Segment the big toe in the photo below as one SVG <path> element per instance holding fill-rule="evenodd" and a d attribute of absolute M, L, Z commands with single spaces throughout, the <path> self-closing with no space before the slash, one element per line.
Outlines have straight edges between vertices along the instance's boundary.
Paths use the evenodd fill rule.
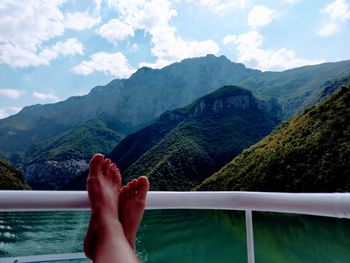
<path fill-rule="evenodd" d="M 101 168 L 104 160 L 104 156 L 101 154 L 96 154 L 91 158 L 89 166 L 90 168 L 90 175 L 97 175 L 98 171 L 100 171 Z"/>
<path fill-rule="evenodd" d="M 137 185 L 137 191 L 140 198 L 146 198 L 146 195 L 149 190 L 149 181 L 147 177 L 146 176 L 142 176 L 138 178 Z"/>

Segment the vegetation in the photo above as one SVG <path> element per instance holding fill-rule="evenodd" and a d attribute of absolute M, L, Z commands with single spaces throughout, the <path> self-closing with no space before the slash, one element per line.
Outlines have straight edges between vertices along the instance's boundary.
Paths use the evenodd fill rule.
<path fill-rule="evenodd" d="M 121 168 L 126 180 L 143 175 L 149 176 L 151 183 L 152 190 L 190 190 L 205 178 L 221 167 L 245 148 L 251 145 L 270 132 L 278 122 L 278 118 L 265 111 L 260 109 L 261 101 L 256 100 L 249 91 L 233 86 L 227 86 L 199 99 L 187 106 L 164 114 L 152 125 L 135 134 L 129 136 L 122 140 L 112 152 L 110 156 Z"/>
<path fill-rule="evenodd" d="M 32 146 L 26 151 L 25 155 L 34 157 L 31 160 L 27 161 L 25 165 L 31 164 L 35 162 L 42 162 L 48 160 L 60 161 L 70 159 L 90 159 L 93 154 L 97 152 L 107 153 L 111 151 L 116 144 L 121 140 L 122 136 L 107 126 L 107 124 L 102 120 L 98 119 L 96 120 L 89 121 L 78 127 L 72 129 L 54 138 Z"/>
<path fill-rule="evenodd" d="M 118 122 L 117 133 L 130 134 L 151 123 L 159 116 L 166 111 L 184 106 L 224 85 L 236 85 L 247 88 L 260 97 L 274 97 L 283 108 L 285 116 L 290 116 L 304 109 L 307 102 L 319 95 L 320 88 L 325 82 L 349 76 L 350 61 L 308 66 L 281 72 L 264 72 L 247 68 L 243 64 L 233 63 L 224 56 L 216 57 L 211 54 L 205 57 L 186 59 L 179 63 L 175 63 L 160 70 L 155 70 L 148 68 L 141 68 L 128 79 L 115 80 L 104 86 L 95 87 L 88 95 L 72 97 L 62 102 L 44 105 L 35 105 L 25 108 L 17 114 L 8 118 L 0 120 L 0 153 L 10 158 L 14 154 L 14 161 L 33 144 L 40 143 L 61 134 L 90 120 L 105 116 L 107 120 Z"/>
<path fill-rule="evenodd" d="M 322 99 L 331 89 L 324 94 L 322 92 L 327 85 L 333 87 L 332 82 L 350 79 L 350 61 L 346 61 L 308 66 L 280 72 L 264 72 L 247 68 L 242 64 L 232 62 L 223 56 L 209 55 L 205 57 L 187 59 L 160 69 L 141 68 L 127 79 L 117 79 L 104 86 L 95 87 L 88 95 L 72 97 L 62 102 L 44 105 L 35 105 L 26 107 L 16 115 L 0 120 L 0 154 L 19 167 L 23 166 L 26 178 L 32 182 L 41 178 L 31 178 L 32 175 L 45 174 L 49 173 L 53 176 L 52 181 L 57 180 L 56 175 L 69 171 L 73 177 L 80 172 L 82 165 L 71 164 L 71 160 L 87 160 L 93 152 L 108 152 L 120 138 L 147 126 L 146 131 L 136 133 L 111 154 L 121 165 L 122 169 L 130 167 L 134 163 L 144 154 L 166 137 L 172 130 L 185 120 L 195 103 L 177 111 L 172 110 L 186 105 L 224 85 L 237 85 L 247 88 L 257 97 L 265 100 L 259 102 L 259 109 L 268 114 L 276 115 L 280 118 L 287 118 Z M 165 112 L 171 115 L 161 120 L 157 118 Z M 147 125 L 155 122 L 152 128 Z M 195 135 L 191 135 L 191 141 Z"/>
<path fill-rule="evenodd" d="M 25 153 L 26 156 L 33 156 L 32 159 L 28 160 L 22 165 L 22 169 L 29 184 L 35 189 L 60 189 L 66 186 L 70 179 L 85 170 L 92 155 L 97 152 L 106 154 L 111 151 L 116 144 L 121 140 L 122 136 L 113 130 L 110 124 L 103 120 L 98 119 L 89 121 L 78 127 L 72 129 L 54 138 L 32 146 Z"/>
<path fill-rule="evenodd" d="M 303 192 L 321 192 L 350 191 L 350 88 L 343 86 L 334 94 L 318 105 L 310 108 L 298 116 L 285 123 L 261 141 L 244 151 L 219 171 L 207 179 L 195 189 L 200 190 L 225 190 Z"/>
<path fill-rule="evenodd" d="M 6 161 L 2 160 L 0 160 L 0 189 L 3 190 L 28 190 L 31 188 L 24 181 L 21 172 L 17 170 L 14 166 Z"/>
<path fill-rule="evenodd" d="M 118 163 L 118 167 L 123 171 L 127 169 L 133 163 L 143 154 L 149 150 L 165 137 L 166 135 L 188 116 L 188 114 L 177 112 L 179 111 L 174 111 L 170 112 L 167 112 L 162 115 L 152 124 L 146 127 L 135 133 L 128 136 L 119 143 L 108 156 L 109 157 L 114 160 Z"/>

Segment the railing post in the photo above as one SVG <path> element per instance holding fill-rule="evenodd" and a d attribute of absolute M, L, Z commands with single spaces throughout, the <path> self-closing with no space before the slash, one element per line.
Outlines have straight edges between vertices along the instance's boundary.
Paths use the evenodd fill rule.
<path fill-rule="evenodd" d="M 245 210 L 246 231 L 247 249 L 248 263 L 255 263 L 254 250 L 254 239 L 253 232 L 252 215 L 252 211 L 250 210 Z"/>

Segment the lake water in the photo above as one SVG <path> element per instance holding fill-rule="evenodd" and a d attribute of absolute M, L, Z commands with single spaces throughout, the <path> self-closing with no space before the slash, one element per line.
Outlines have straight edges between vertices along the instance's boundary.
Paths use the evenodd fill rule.
<path fill-rule="evenodd" d="M 196 210 L 156 210 L 146 211 L 137 239 L 137 253 L 143 262 L 179 262 L 183 263 L 190 262 L 247 262 L 244 212 Z M 253 212 L 256 263 L 270 263 L 279 262 L 283 263 L 338 262 L 350 263 L 350 220 L 307 216 L 264 213 Z M 22 212 L 20 213 L 0 213 L 0 257 L 5 257 L 59 253 L 82 252 L 82 241 L 88 220 L 89 212 Z"/>

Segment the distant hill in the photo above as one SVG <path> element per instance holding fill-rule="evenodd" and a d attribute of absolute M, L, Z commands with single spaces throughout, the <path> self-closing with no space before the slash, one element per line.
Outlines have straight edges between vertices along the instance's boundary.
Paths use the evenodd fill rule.
<path fill-rule="evenodd" d="M 119 166 L 123 173 L 123 177 L 126 181 L 144 174 L 151 180 L 151 190 L 189 190 L 222 166 L 245 148 L 251 145 L 269 133 L 279 121 L 275 113 L 279 111 L 269 104 L 272 103 L 258 100 L 248 91 L 235 86 L 226 86 L 197 100 L 186 107 L 171 111 L 163 114 L 151 125 L 127 137 L 119 143 L 109 156 Z M 86 184 L 80 183 L 82 187 Z"/>
<path fill-rule="evenodd" d="M 26 181 L 31 185 L 33 189 L 58 189 L 73 177 L 79 174 L 87 169 L 89 160 L 95 152 L 100 152 L 106 154 L 110 152 L 116 145 L 120 141 L 123 136 L 114 131 L 115 124 L 109 123 L 102 119 L 89 121 L 62 134 L 47 140 L 39 144 L 35 144 L 29 147 L 24 156 L 32 156 L 32 159 L 26 160 L 23 165 L 22 168 Z"/>
<path fill-rule="evenodd" d="M 95 87 L 88 95 L 70 98 L 65 101 L 46 105 L 35 105 L 26 107 L 16 115 L 0 120 L 0 152 L 7 156 L 11 153 L 23 153 L 31 144 L 41 142 L 79 125 L 89 120 L 93 120 L 102 116 L 108 120 L 120 123 L 117 132 L 123 134 L 134 132 L 150 123 L 166 111 L 183 106 L 200 97 L 213 91 L 218 87 L 245 79 L 252 75 L 259 74 L 257 70 L 248 69 L 242 64 L 233 63 L 224 57 L 211 56 L 189 59 L 171 65 L 160 70 L 147 68 L 141 68 L 128 79 L 117 79 L 104 86 Z"/>
<path fill-rule="evenodd" d="M 31 188 L 24 181 L 21 173 L 12 165 L 6 161 L 2 160 L 0 160 L 0 190 L 28 190 Z"/>
<path fill-rule="evenodd" d="M 321 192 L 350 191 L 350 86 L 344 86 L 335 93 L 318 105 L 310 108 L 298 116 L 293 118 L 259 142 L 243 152 L 219 171 L 207 179 L 195 189 L 200 190 L 271 191 L 294 192 Z M 328 86 L 325 92 L 333 87 Z"/>
<path fill-rule="evenodd" d="M 251 78 L 244 82 L 240 83 L 241 86 L 251 90 L 258 94 L 275 97 L 277 98 L 283 109 L 284 114 L 288 117 L 300 113 L 309 106 L 313 106 L 315 104 L 309 102 L 317 101 L 322 95 L 325 86 L 343 79 L 350 77 L 350 60 L 337 62 L 325 63 L 317 65 L 305 66 L 280 72 L 264 72 L 256 78 Z"/>
<path fill-rule="evenodd" d="M 170 110 L 184 106 L 196 99 L 213 91 L 218 87 L 229 85 L 236 85 L 244 87 L 250 90 L 259 97 L 273 97 L 282 105 L 284 116 L 289 116 L 303 109 L 308 100 L 320 95 L 320 87 L 327 81 L 338 79 L 343 76 L 350 76 L 350 61 L 308 66 L 281 72 L 264 72 L 247 68 L 242 64 L 233 63 L 224 56 L 216 57 L 212 55 L 204 57 L 187 59 L 160 69 L 141 68 L 128 79 L 117 79 L 104 86 L 95 87 L 88 95 L 77 97 L 72 97 L 64 101 L 52 104 L 42 105 L 35 105 L 26 107 L 16 115 L 0 120 L 0 153 L 17 162 L 21 162 L 21 155 L 31 145 L 51 138 L 91 120 L 97 119 L 102 116 L 106 119 L 120 124 L 115 131 L 120 134 L 130 134 L 151 123 L 164 112 Z"/>

